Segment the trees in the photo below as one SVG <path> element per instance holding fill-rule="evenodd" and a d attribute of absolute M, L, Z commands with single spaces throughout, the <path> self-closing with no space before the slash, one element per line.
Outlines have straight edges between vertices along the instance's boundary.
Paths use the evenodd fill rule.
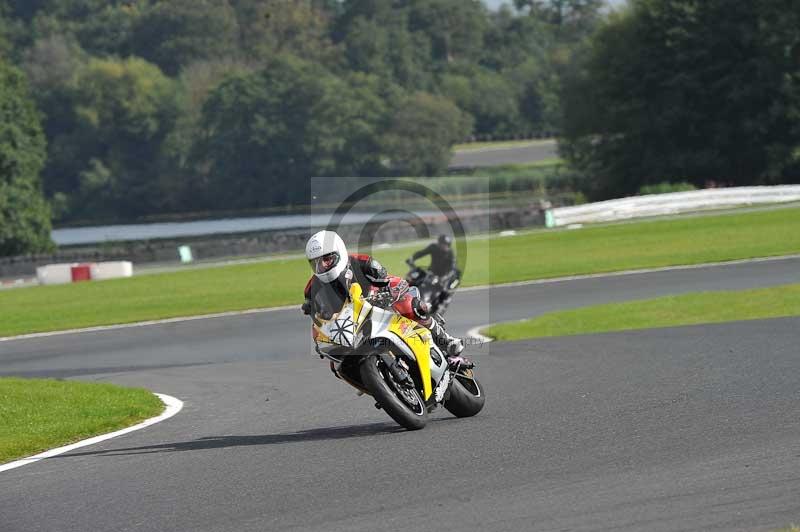
<path fill-rule="evenodd" d="M 419 92 L 404 98 L 394 113 L 391 123 L 383 138 L 383 149 L 395 173 L 402 175 L 436 175 L 446 169 L 450 159 L 452 145 L 463 140 L 471 129 L 471 118 L 459 110 L 457 106 L 445 98 Z"/>
<path fill-rule="evenodd" d="M 39 121 L 39 116 L 29 95 L 23 74 L 0 59 L 0 256 L 45 251 L 51 248 L 49 209 L 42 195 L 39 176 L 45 157 L 45 140 Z"/>
<path fill-rule="evenodd" d="M 0 58 L 7 58 L 25 70 L 47 135 L 47 162 L 42 173 L 45 194 L 52 202 L 58 221 L 133 219 L 167 210 L 173 213 L 211 209 L 228 210 L 306 201 L 302 184 L 312 175 L 377 175 L 391 173 L 439 173 L 446 167 L 450 145 L 474 133 L 502 137 L 552 129 L 560 113 L 556 93 L 559 71 L 577 39 L 576 23 L 590 19 L 592 0 L 535 1 L 521 12 L 510 9 L 490 13 L 479 0 L 0 0 Z M 554 15 L 558 3 L 563 16 Z"/>
<path fill-rule="evenodd" d="M 74 113 L 68 120 L 69 126 L 53 136 L 53 147 L 47 175 L 53 177 L 48 189 L 70 196 L 71 216 L 130 217 L 153 212 L 160 206 L 159 175 L 162 171 L 161 146 L 175 123 L 177 110 L 175 82 L 164 76 L 157 67 L 141 59 L 92 59 L 80 71 L 70 89 Z"/>
<path fill-rule="evenodd" d="M 12 15 L 27 21 L 31 19 L 39 13 L 46 12 L 59 16 L 68 17 L 85 16 L 101 7 L 107 0 L 7 0 Z"/>
<path fill-rule="evenodd" d="M 326 62 L 331 60 L 334 53 L 328 31 L 329 26 L 328 11 L 317 6 L 315 0 L 236 0 L 235 6 L 240 28 L 240 46 L 246 56 L 253 59 L 268 61 L 277 55 L 290 53 L 308 60 Z"/>
<path fill-rule="evenodd" d="M 471 60 L 477 58 L 482 49 L 483 37 L 487 24 L 486 9 L 479 0 L 411 0 L 408 10 L 408 28 L 412 33 L 420 32 L 426 35 L 432 44 L 432 59 L 438 62 L 451 62 L 461 60 Z"/>
<path fill-rule="evenodd" d="M 5 17 L 5 11 L 2 5 L 0 5 L 0 59 L 6 57 L 10 49 L 10 44 L 8 36 L 9 30 L 9 21 Z"/>
<path fill-rule="evenodd" d="M 430 43 L 424 36 L 411 34 L 403 27 L 385 27 L 380 22 L 359 16 L 351 22 L 343 39 L 344 55 L 349 67 L 353 71 L 376 75 L 408 88 L 421 88 L 430 84 L 431 78 L 425 67 L 430 55 Z"/>
<path fill-rule="evenodd" d="M 138 18 L 134 26 L 131 46 L 133 53 L 159 66 L 164 73 L 171 76 L 177 75 L 182 67 L 193 61 L 225 56 L 233 53 L 239 33 L 235 13 L 227 0 L 169 0 L 155 3 Z"/>
<path fill-rule="evenodd" d="M 386 0 L 348 0 L 343 3 L 343 10 L 333 27 L 334 41 L 343 47 L 343 53 L 348 69 L 380 76 L 409 90 L 430 90 L 433 80 L 432 42 L 428 35 L 421 31 L 412 31 L 409 26 L 409 10 L 406 5 L 396 4 Z"/>
<path fill-rule="evenodd" d="M 518 125 L 519 115 L 518 101 L 519 97 L 519 89 L 511 83 L 507 77 L 490 70 L 481 68 L 463 68 L 444 75 L 440 84 L 442 93 L 474 118 L 474 133 L 480 135 L 500 135 L 513 133 Z"/>
<path fill-rule="evenodd" d="M 595 197 L 606 197 L 634 193 L 641 185 L 687 179 L 701 187 L 708 180 L 734 184 L 772 183 L 787 179 L 797 168 L 796 150 L 800 144 L 800 74 L 796 55 L 800 47 L 800 10 L 796 0 L 739 2 L 719 0 L 637 0 L 631 9 L 613 18 L 594 39 L 580 70 L 566 84 L 563 152 L 578 166 L 596 178 Z"/>
<path fill-rule="evenodd" d="M 602 0 L 513 0 L 517 9 L 528 11 L 530 15 L 537 17 L 556 28 L 556 35 L 562 39 L 580 40 L 591 34 L 601 19 L 601 10 L 606 2 Z"/>
<path fill-rule="evenodd" d="M 364 106 L 374 97 L 364 97 L 365 88 L 351 90 L 346 83 L 315 63 L 303 61 L 291 56 L 279 56 L 257 73 L 232 75 L 211 93 L 203 109 L 201 124 L 201 135 L 194 152 L 195 167 L 202 170 L 202 185 L 207 191 L 207 205 L 224 204 L 231 208 L 248 208 L 302 203 L 307 201 L 310 177 L 337 175 L 342 160 L 357 154 L 350 144 L 371 135 L 370 113 L 375 111 Z"/>

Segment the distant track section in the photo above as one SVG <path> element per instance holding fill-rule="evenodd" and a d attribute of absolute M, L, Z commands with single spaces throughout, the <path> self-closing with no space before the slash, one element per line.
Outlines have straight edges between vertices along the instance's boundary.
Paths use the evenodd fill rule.
<path fill-rule="evenodd" d="M 455 152 L 449 166 L 451 169 L 460 168 L 472 168 L 531 163 L 558 157 L 556 140 L 538 140 L 527 145 L 517 146 L 507 146 L 499 145 L 495 147 L 489 146 L 482 148 L 460 150 Z"/>

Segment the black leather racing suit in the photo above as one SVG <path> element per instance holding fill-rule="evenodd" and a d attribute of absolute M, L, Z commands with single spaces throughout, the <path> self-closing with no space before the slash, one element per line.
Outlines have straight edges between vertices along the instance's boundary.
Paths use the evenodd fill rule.
<path fill-rule="evenodd" d="M 436 242 L 429 245 L 425 248 L 414 253 L 411 258 L 413 262 L 422 257 L 429 255 L 431 256 L 430 270 L 436 275 L 442 277 L 447 276 L 456 270 L 456 266 L 455 257 L 451 247 L 444 248 Z"/>

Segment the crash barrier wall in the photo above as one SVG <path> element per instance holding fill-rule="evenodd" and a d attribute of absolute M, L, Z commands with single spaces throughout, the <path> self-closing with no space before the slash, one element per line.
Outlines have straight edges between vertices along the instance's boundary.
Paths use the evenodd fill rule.
<path fill-rule="evenodd" d="M 131 277 L 133 273 L 133 264 L 129 261 L 116 261 L 112 262 L 88 263 L 70 263 L 50 264 L 36 268 L 36 276 L 39 283 L 43 285 L 64 284 L 75 282 Z"/>
<path fill-rule="evenodd" d="M 102 261 L 129 261 L 136 264 L 177 263 L 182 259 L 178 248 L 186 245 L 190 248 L 193 261 L 259 255 L 270 253 L 292 252 L 301 253 L 307 240 L 318 228 L 299 228 L 295 229 L 146 241 L 119 242 L 93 246 L 66 247 L 51 255 L 20 256 L 0 259 L 0 277 L 25 276 L 33 274 L 38 266 L 55 263 L 98 263 Z M 401 242 L 451 232 L 450 224 L 445 215 L 419 218 L 413 224 L 404 221 L 380 222 L 363 225 L 343 226 L 338 230 L 347 242 L 369 241 L 377 244 Z M 486 211 L 460 212 L 459 217 L 467 233 L 494 231 L 544 225 L 544 214 L 537 203 L 524 208 Z"/>
<path fill-rule="evenodd" d="M 579 223 L 593 223 L 683 213 L 711 209 L 763 204 L 800 201 L 800 185 L 781 185 L 777 186 L 764 186 L 711 189 L 632 197 L 605 201 L 576 206 L 551 209 L 547 214 L 546 226 L 551 227 L 562 226 Z"/>

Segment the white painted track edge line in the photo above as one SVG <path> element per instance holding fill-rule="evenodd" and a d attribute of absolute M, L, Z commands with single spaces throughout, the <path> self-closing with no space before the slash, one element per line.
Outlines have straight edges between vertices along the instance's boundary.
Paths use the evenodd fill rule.
<path fill-rule="evenodd" d="M 467 331 L 466 335 L 468 338 L 476 340 L 482 343 L 490 343 L 494 341 L 494 338 L 487 336 L 483 335 L 480 331 L 491 326 L 493 324 L 486 324 L 478 326 L 472 328 Z"/>
<path fill-rule="evenodd" d="M 184 405 L 182 401 L 174 397 L 164 394 L 154 393 L 165 404 L 165 410 L 160 415 L 146 420 L 136 425 L 109 433 L 97 436 L 71 444 L 46 451 L 42 453 L 29 457 L 0 465 L 0 472 L 10 470 L 48 458 L 63 454 L 79 448 L 95 444 L 145 428 L 170 418 L 182 410 Z"/>
<path fill-rule="evenodd" d="M 796 259 L 800 258 L 800 254 L 746 259 L 687 265 L 681 265 L 590 274 L 586 274 L 553 278 L 476 286 L 460 288 L 458 292 L 468 292 L 481 290 L 520 286 L 547 284 L 578 280 L 604 278 L 651 273 L 696 269 L 752 263 L 758 263 Z M 278 307 L 261 308 L 224 312 L 202 315 L 179 317 L 120 324 L 26 334 L 16 336 L 0 337 L 0 342 L 41 338 L 71 334 L 98 332 L 165 324 L 243 315 L 264 313 L 299 308 L 298 304 Z"/>
<path fill-rule="evenodd" d="M 227 317 L 252 314 L 256 314 L 300 308 L 296 305 L 241 310 L 191 316 L 186 316 L 119 324 L 116 324 L 64 330 L 34 333 L 15 336 L 4 337 L 0 337 L 0 342 L 50 337 L 55 336 L 93 332 L 98 332 L 122 329 L 142 327 L 157 325 Z"/>

